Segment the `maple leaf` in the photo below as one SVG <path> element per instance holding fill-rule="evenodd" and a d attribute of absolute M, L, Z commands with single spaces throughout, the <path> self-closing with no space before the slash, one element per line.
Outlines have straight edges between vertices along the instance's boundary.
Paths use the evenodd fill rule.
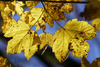
<path fill-rule="evenodd" d="M 79 35 L 79 38 L 77 39 L 72 39 L 70 42 L 70 47 L 69 47 L 71 51 L 75 58 L 76 57 L 80 58 L 87 57 L 87 53 L 89 52 L 89 48 L 90 48 L 88 43 L 86 43 L 88 42 L 83 40 L 85 39 L 82 39 Z"/>
<path fill-rule="evenodd" d="M 64 11 L 62 12 L 66 11 L 64 12 L 69 13 L 73 11 L 73 5 L 70 3 L 69 3 L 65 4 L 65 5 L 61 7 L 60 11 Z"/>
<path fill-rule="evenodd" d="M 63 3 L 58 3 L 48 2 L 44 2 L 46 6 L 47 5 L 51 7 L 62 7 Z M 62 1 L 60 0 L 55 0 L 56 1 Z M 49 1 L 53 1 L 53 0 L 49 0 Z"/>
<path fill-rule="evenodd" d="M 2 1 L 0 1 L 0 12 L 1 10 L 2 12 L 5 7 L 4 2 Z"/>
<path fill-rule="evenodd" d="M 67 31 L 67 32 L 71 38 L 69 38 L 70 40 L 70 49 L 73 55 L 76 57 L 80 58 L 87 57 L 87 53 L 88 53 L 90 47 L 89 46 L 89 45 L 86 40 L 87 39 L 91 40 L 92 39 L 96 36 L 96 33 L 94 27 L 93 27 L 89 24 L 87 23 L 89 22 L 83 21 L 77 21 L 77 19 L 72 19 L 72 22 L 71 20 L 66 23 L 64 27 Z"/>
<path fill-rule="evenodd" d="M 54 40 L 53 48 L 53 52 L 54 52 L 57 59 L 61 62 L 65 60 L 69 52 L 70 49 L 72 53 L 75 57 L 81 58 L 86 57 L 87 57 L 87 52 L 88 54 L 89 48 L 90 48 L 88 43 L 87 43 L 85 39 L 93 39 L 95 37 L 96 33 L 94 28 L 89 24 L 87 23 L 89 22 L 81 21 L 77 21 L 77 19 L 73 19 L 69 21 L 65 24 L 64 29 L 62 28 L 59 29 L 55 32 L 53 40 Z"/>
<path fill-rule="evenodd" d="M 26 4 L 30 9 L 35 6 L 40 2 L 38 1 L 25 1 Z"/>
<path fill-rule="evenodd" d="M 42 9 L 44 11 L 45 10 L 44 14 L 43 12 L 45 22 L 48 22 L 46 23 L 52 27 L 54 26 L 54 21 L 58 21 L 67 20 L 66 18 L 66 14 L 64 14 L 64 12 L 69 13 L 73 11 L 73 6 L 70 2 L 69 5 L 67 2 L 66 4 L 60 3 L 54 3 L 50 2 L 52 3 L 48 2 L 44 2 L 45 4 Z M 54 0 L 57 1 L 82 1 L 80 0 Z M 51 0 L 49 1 L 54 1 L 52 0 Z M 45 9 L 44 10 L 44 8 L 45 8 Z"/>
<path fill-rule="evenodd" d="M 40 49 L 44 48 L 46 45 L 50 45 L 52 48 L 53 42 L 53 35 L 49 33 L 43 33 L 38 36 L 41 37 L 40 39 L 41 43 L 40 45 Z"/>
<path fill-rule="evenodd" d="M 28 23 L 30 27 L 31 26 L 33 25 L 33 26 L 37 25 L 36 30 L 36 31 L 40 29 L 41 27 L 42 29 L 45 23 L 43 19 L 42 20 L 43 17 L 41 8 L 32 8 L 30 12 L 29 11 L 25 11 L 22 15 L 21 13 L 21 17 L 20 20 L 25 21 L 26 21 L 27 25 Z"/>
<path fill-rule="evenodd" d="M 6 12 L 6 14 L 10 14 L 11 10 L 12 12 L 11 7 L 14 7 L 12 6 L 11 6 L 11 2 L 9 1 L 6 2 L 0 1 L 0 7 L 1 5 L 0 11 L 2 12 Z M 15 8 L 13 8 L 13 9 L 14 9 Z"/>
<path fill-rule="evenodd" d="M 80 67 L 90 67 L 90 63 L 88 62 L 86 58 L 82 58 L 81 62 L 82 66 Z"/>
<path fill-rule="evenodd" d="M 7 12 L 9 14 L 11 11 L 8 5 L 8 3 L 4 9 L 4 12 Z"/>
<path fill-rule="evenodd" d="M 18 15 L 21 15 L 23 13 L 23 9 L 22 6 L 26 5 L 21 1 L 14 1 L 10 3 L 15 6 L 15 13 L 16 11 Z"/>
<path fill-rule="evenodd" d="M 20 20 L 22 21 L 26 21 L 27 24 L 31 22 L 33 19 L 32 15 L 31 17 L 30 15 L 31 15 L 29 11 L 26 11 L 20 15 Z"/>
<path fill-rule="evenodd" d="M 43 19 L 44 16 L 41 14 L 43 13 L 41 8 L 33 8 L 32 10 L 31 8 L 31 12 L 30 10 L 32 17 L 33 15 L 34 19 L 30 24 L 31 25 L 37 25 L 36 30 L 38 30 L 42 27 L 40 26 L 43 26 L 45 23 Z M 37 20 L 37 24 L 36 22 Z M 39 29 L 39 27 L 40 27 L 40 28 Z"/>
<path fill-rule="evenodd" d="M 6 32 L 4 36 L 7 37 L 14 37 L 8 42 L 7 49 L 7 54 L 11 54 L 20 53 L 24 50 L 25 56 L 29 61 L 29 59 L 33 54 L 34 56 L 34 54 L 38 49 L 38 44 L 40 44 L 40 41 L 38 36 L 36 32 L 32 30 L 30 30 L 30 26 L 29 28 L 28 24 L 25 23 L 25 22 L 18 20 L 18 24 L 11 26 L 7 32 Z"/>
<path fill-rule="evenodd" d="M 11 11 L 13 16 L 15 14 L 15 13 L 14 9 L 15 11 L 15 6 L 11 4 L 11 1 L 3 2 L 5 1 L 0 1 L 0 7 L 1 5 L 0 11 L 3 11 L 7 13 L 8 14 L 10 14 Z"/>
<path fill-rule="evenodd" d="M 83 21 L 77 21 L 77 19 L 71 19 L 73 20 L 69 20 L 65 25 L 64 28 L 67 29 L 68 29 L 72 31 L 76 31 L 83 39 L 89 39 L 89 40 L 93 39 L 96 35 L 97 34 L 94 27 L 89 24 L 87 23 L 89 22 Z"/>
<path fill-rule="evenodd" d="M 96 31 L 100 30 L 100 18 L 97 18 L 93 20 L 92 23 L 93 27 L 97 30 Z"/>
<path fill-rule="evenodd" d="M 54 26 L 54 20 L 58 21 L 65 20 L 66 20 L 66 13 L 65 15 L 63 11 L 58 11 L 60 10 L 56 7 L 52 6 L 49 5 L 49 3 L 43 7 L 42 10 L 43 12 L 46 8 L 46 10 L 48 10 L 43 13 L 45 22 L 48 22 L 46 23 L 52 27 Z M 45 9 L 44 8 L 45 6 Z M 49 13 L 49 14 L 48 15 L 48 13 Z M 50 17 L 50 15 L 51 15 L 51 16 Z"/>
<path fill-rule="evenodd" d="M 3 33 L 6 33 L 6 30 L 7 32 L 9 28 L 13 25 L 17 24 L 16 20 L 14 19 L 5 12 L 2 11 L 1 14 L 3 18 L 3 21 L 4 23 L 2 27 Z"/>
<path fill-rule="evenodd" d="M 67 44 L 69 44 L 69 40 L 67 32 L 61 28 L 62 29 L 59 29 L 55 32 L 53 40 L 54 40 L 54 43 L 52 48 L 54 53 L 55 53 L 56 58 L 60 61 L 58 62 L 62 62 L 66 60 L 64 59 L 66 59 L 68 54 L 69 54 L 69 48 L 68 50 L 69 45 Z"/>

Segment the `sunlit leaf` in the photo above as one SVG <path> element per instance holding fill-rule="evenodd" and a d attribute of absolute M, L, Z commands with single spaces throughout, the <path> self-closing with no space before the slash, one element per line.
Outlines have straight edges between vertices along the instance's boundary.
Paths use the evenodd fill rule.
<path fill-rule="evenodd" d="M 38 36 L 42 38 L 39 39 L 41 40 L 40 49 L 44 48 L 46 45 L 50 45 L 52 48 L 53 42 L 53 35 L 49 33 L 43 33 Z"/>
<path fill-rule="evenodd" d="M 89 47 L 90 49 L 89 45 L 85 39 L 93 39 L 95 37 L 96 33 L 94 27 L 93 27 L 89 24 L 87 23 L 89 22 L 83 21 L 77 21 L 77 19 L 74 19 L 70 20 L 65 24 L 64 29 L 62 28 L 59 29 L 55 32 L 53 40 L 54 40 L 53 48 L 53 52 L 54 52 L 57 59 L 61 62 L 63 62 L 67 56 L 69 52 L 70 49 L 72 53 L 75 57 L 81 58 L 86 57 L 87 57 L 87 53 L 89 52 Z"/>
<path fill-rule="evenodd" d="M 18 23 L 18 24 L 11 26 L 9 30 L 6 32 L 4 36 L 7 37 L 14 37 L 8 42 L 7 49 L 7 54 L 11 54 L 20 53 L 24 50 L 25 56 L 29 61 L 29 59 L 33 54 L 34 56 L 34 53 L 38 50 L 38 46 L 40 43 L 40 42 L 39 38 L 37 34 L 34 30 L 30 30 L 30 27 L 28 26 L 29 25 L 24 22 L 19 20 Z"/>
<path fill-rule="evenodd" d="M 92 23 L 93 26 L 97 31 L 100 30 L 100 18 L 97 18 L 93 20 Z"/>

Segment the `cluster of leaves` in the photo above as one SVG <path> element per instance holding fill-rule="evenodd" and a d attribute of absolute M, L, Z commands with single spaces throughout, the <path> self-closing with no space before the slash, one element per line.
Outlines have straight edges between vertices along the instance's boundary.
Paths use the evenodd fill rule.
<path fill-rule="evenodd" d="M 11 67 L 6 58 L 4 58 L 0 56 L 0 67 Z"/>
<path fill-rule="evenodd" d="M 100 6 L 99 8 L 100 4 L 100 0 L 86 0 L 89 2 L 85 7 L 84 12 L 81 13 L 81 15 L 83 18 L 84 16 L 86 20 L 90 21 L 90 20 L 99 18 L 100 20 Z"/>
<path fill-rule="evenodd" d="M 80 67 L 100 67 L 100 58 L 96 58 L 92 63 L 92 64 L 89 63 L 86 58 L 82 58 L 81 62 L 82 64 L 82 66 Z"/>
<path fill-rule="evenodd" d="M 40 1 L 25 1 L 25 3 L 24 3 L 21 1 L 11 1 L 6 2 L 0 1 L 0 6 L 2 6 L 0 9 L 4 24 L 3 23 L 2 29 L 5 37 L 13 37 L 9 42 L 8 40 L 7 50 L 7 54 L 11 54 L 20 53 L 24 50 L 25 57 L 29 60 L 30 57 L 35 54 L 35 53 L 38 49 L 42 49 L 46 46 L 48 45 L 52 47 L 52 52 L 56 53 L 55 54 L 55 57 L 61 62 L 65 61 L 68 56 L 70 50 L 72 52 L 73 56 L 80 58 L 87 57 L 87 55 L 89 51 L 89 45 L 86 40 L 88 39 L 89 40 L 93 39 L 96 35 L 96 30 L 100 30 L 100 24 L 99 19 L 95 19 L 92 23 L 93 23 L 93 26 L 89 24 L 85 21 L 79 21 L 76 19 L 69 20 L 64 26 L 64 28 L 62 27 L 56 31 L 54 35 L 50 34 L 52 33 L 47 33 L 43 31 L 46 29 L 45 23 L 46 25 L 46 23 L 52 27 L 54 26 L 54 21 L 60 26 L 59 22 L 57 21 L 66 20 L 66 14 L 64 13 L 68 13 L 67 14 L 73 11 L 73 5 L 70 3 L 59 3 L 41 2 L 43 6 L 43 8 L 39 8 L 35 7 L 39 2 Z M 17 21 L 10 16 L 10 14 L 11 12 L 13 16 L 16 12 L 20 17 L 20 20 Z M 23 8 L 26 4 L 31 10 L 30 11 L 26 10 L 28 11 L 23 12 Z M 38 36 L 37 32 L 35 32 L 40 29 L 42 28 L 43 32 L 43 33 Z M 32 30 L 30 29 L 34 26 L 36 26 L 36 31 Z M 59 1 L 72 1 L 70 0 L 56 0 Z M 78 1 L 76 0 L 71 0 L 74 1 Z M 40 48 L 37 47 L 40 46 Z M 98 23 L 95 23 L 96 22 Z"/>

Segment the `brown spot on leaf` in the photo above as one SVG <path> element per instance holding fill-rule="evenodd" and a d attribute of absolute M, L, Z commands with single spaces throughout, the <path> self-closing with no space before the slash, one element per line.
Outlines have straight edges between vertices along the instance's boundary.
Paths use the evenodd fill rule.
<path fill-rule="evenodd" d="M 70 49 L 70 51 L 73 51 L 73 49 Z"/>
<path fill-rule="evenodd" d="M 45 18 L 44 17 L 41 19 L 45 21 Z"/>
<path fill-rule="evenodd" d="M 69 43 L 69 47 L 71 44 L 73 43 Z"/>
<path fill-rule="evenodd" d="M 80 34 L 83 34 L 83 32 L 80 32 Z"/>
<path fill-rule="evenodd" d="M 23 49 L 23 46 L 22 47 Z"/>
<path fill-rule="evenodd" d="M 76 51 L 73 52 L 76 53 Z"/>
<path fill-rule="evenodd" d="M 72 43 L 69 43 L 69 46 L 68 48 L 69 50 Z"/>
<path fill-rule="evenodd" d="M 94 24 L 93 27 L 96 28 L 96 24 Z"/>
<path fill-rule="evenodd" d="M 77 36 L 76 39 L 79 39 Z"/>
<path fill-rule="evenodd" d="M 32 32 L 29 33 L 32 34 Z"/>
<path fill-rule="evenodd" d="M 54 7 L 54 10 L 56 10 L 56 7 Z"/>

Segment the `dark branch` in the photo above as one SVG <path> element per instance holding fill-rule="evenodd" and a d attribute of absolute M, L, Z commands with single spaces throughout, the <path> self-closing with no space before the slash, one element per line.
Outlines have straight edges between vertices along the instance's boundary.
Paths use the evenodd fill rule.
<path fill-rule="evenodd" d="M 41 0 L 32 0 L 35 1 L 47 2 L 59 3 L 84 3 L 85 4 L 90 2 L 82 1 L 53 1 Z"/>

